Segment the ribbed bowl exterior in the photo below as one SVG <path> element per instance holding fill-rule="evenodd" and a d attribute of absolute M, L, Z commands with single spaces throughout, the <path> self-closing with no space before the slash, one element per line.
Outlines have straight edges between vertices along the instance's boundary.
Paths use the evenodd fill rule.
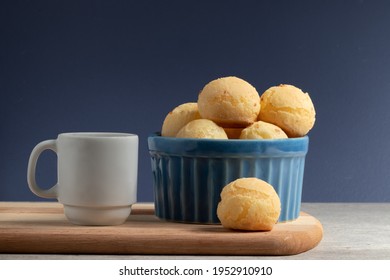
<path fill-rule="evenodd" d="M 308 136 L 298 138 L 269 140 L 223 140 L 201 139 L 183 139 L 162 137 L 157 134 L 148 137 L 148 143 L 151 160 L 153 179 L 156 217 L 166 220 L 180 222 L 214 224 L 220 223 L 216 213 L 217 206 L 220 200 L 220 194 L 223 187 L 235 179 L 243 177 L 255 177 L 265 180 L 273 186 L 278 194 L 281 201 L 281 214 L 278 222 L 290 221 L 299 217 L 301 203 L 305 158 L 308 148 Z"/>

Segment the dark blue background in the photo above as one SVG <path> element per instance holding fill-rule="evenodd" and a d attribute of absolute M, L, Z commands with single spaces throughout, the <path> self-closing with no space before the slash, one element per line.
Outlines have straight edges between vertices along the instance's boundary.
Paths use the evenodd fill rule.
<path fill-rule="evenodd" d="M 317 122 L 310 134 L 310 148 L 306 161 L 303 201 L 336 201 L 390 202 L 390 151 L 389 146 L 390 128 L 390 1 L 77 1 L 65 0 L 61 1 L 2 1 L 0 5 L 0 129 L 0 200 L 39 200 L 29 190 L 26 181 L 26 171 L 29 154 L 35 145 L 42 140 L 55 138 L 60 132 L 79 131 L 112 131 L 137 133 L 140 138 L 139 177 L 139 201 L 153 201 L 150 163 L 146 141 L 147 135 L 160 129 L 165 115 L 174 107 L 185 102 L 196 101 L 198 93 L 207 82 L 219 77 L 233 75 L 243 78 L 255 86 L 261 94 L 268 87 L 282 83 L 293 84 L 310 93 L 317 111 Z M 48 187 L 56 182 L 56 156 L 51 152 L 45 152 L 38 165 L 38 183 Z"/>

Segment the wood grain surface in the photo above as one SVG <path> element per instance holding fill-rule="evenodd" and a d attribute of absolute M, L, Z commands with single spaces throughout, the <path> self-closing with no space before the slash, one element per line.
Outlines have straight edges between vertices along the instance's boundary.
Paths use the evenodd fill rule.
<path fill-rule="evenodd" d="M 210 225 L 175 223 L 163 221 L 154 216 L 153 204 L 137 204 L 133 206 L 132 213 L 125 224 L 117 226 L 81 226 L 70 224 L 64 215 L 62 205 L 58 203 L 46 202 L 0 202 L 0 253 L 88 254 L 140 254 L 191 255 L 289 255 L 298 254 L 312 249 L 321 241 L 323 234 L 322 224 L 314 217 L 302 212 L 300 217 L 296 221 L 277 224 L 272 231 L 264 232 L 253 232 L 228 230 L 219 225 Z"/>

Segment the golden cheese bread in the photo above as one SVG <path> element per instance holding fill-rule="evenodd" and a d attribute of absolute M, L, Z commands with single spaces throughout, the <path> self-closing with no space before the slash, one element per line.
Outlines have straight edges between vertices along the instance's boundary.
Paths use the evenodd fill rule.
<path fill-rule="evenodd" d="M 198 97 L 198 106 L 199 112 L 202 118 L 209 119 L 221 126 L 230 128 L 237 127 L 245 127 L 256 121 L 260 110 L 260 96 L 254 87 L 244 80 L 236 77 L 223 77 L 210 82 L 203 88 Z"/>
<path fill-rule="evenodd" d="M 277 126 L 273 124 L 261 121 L 258 121 L 244 129 L 242 131 L 239 138 L 242 139 L 284 139 L 289 137 L 286 134 L 282 129 Z"/>
<path fill-rule="evenodd" d="M 213 121 L 205 119 L 198 119 L 190 122 L 180 129 L 176 136 L 178 138 L 200 138 L 221 139 L 228 139 L 228 138 L 223 128 L 214 123 Z"/>
<path fill-rule="evenodd" d="M 308 93 L 305 93 L 300 89 L 292 85 L 287 85 L 284 84 L 272 87 L 266 90 L 261 96 L 261 110 L 259 114 L 259 120 L 260 120 L 274 124 L 278 126 L 290 137 L 300 137 L 305 135 L 313 128 L 315 121 L 315 110 L 311 99 Z"/>
<path fill-rule="evenodd" d="M 162 126 L 161 135 L 167 137 L 175 137 L 178 131 L 184 126 L 191 121 L 197 119 L 201 118 L 198 110 L 198 106 L 196 102 L 188 102 L 190 103 L 185 103 L 175 107 L 172 111 L 167 114 L 165 118 Z"/>
<path fill-rule="evenodd" d="M 217 210 L 217 215 L 223 226 L 227 228 L 243 230 L 258 231 L 268 231 L 272 229 L 279 217 L 281 209 L 281 205 L 280 200 L 276 192 L 272 186 L 266 182 L 257 178 L 251 177 L 249 178 L 240 178 L 230 183 L 224 187 L 221 193 L 221 200 L 218 205 Z"/>

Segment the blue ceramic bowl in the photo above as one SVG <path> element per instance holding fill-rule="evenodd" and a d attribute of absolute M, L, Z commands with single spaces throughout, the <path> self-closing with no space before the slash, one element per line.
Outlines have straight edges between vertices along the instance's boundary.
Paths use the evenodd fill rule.
<path fill-rule="evenodd" d="M 217 206 L 220 200 L 220 193 L 223 187 L 235 179 L 243 177 L 255 177 L 265 180 L 274 187 L 281 200 L 281 214 L 278 222 L 290 221 L 299 218 L 301 202 L 305 157 L 308 150 L 309 137 L 265 140 L 233 140 L 177 138 L 163 137 L 156 133 L 148 137 L 148 145 L 151 158 L 154 188 L 156 217 L 166 220 L 180 222 L 213 224 L 220 223 L 216 213 Z"/>

